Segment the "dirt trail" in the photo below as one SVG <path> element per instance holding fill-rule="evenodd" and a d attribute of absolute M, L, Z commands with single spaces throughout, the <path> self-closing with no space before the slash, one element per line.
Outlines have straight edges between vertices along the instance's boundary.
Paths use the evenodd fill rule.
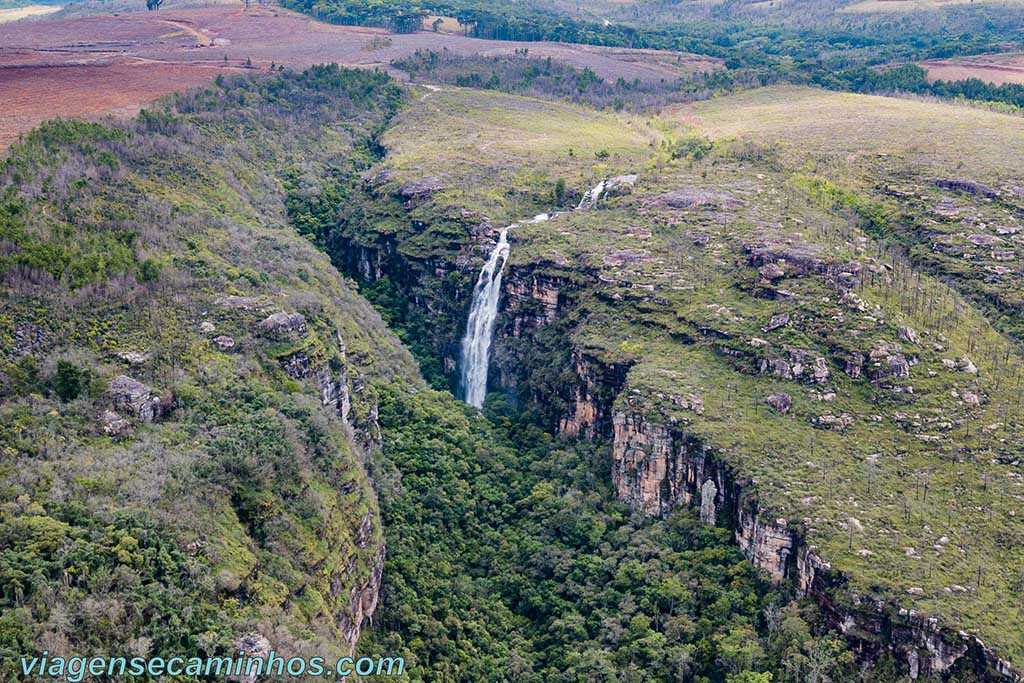
<path fill-rule="evenodd" d="M 172 26 L 191 35 L 196 38 L 200 47 L 213 45 L 213 41 L 209 36 L 196 29 L 188 22 L 184 21 L 166 20 L 162 20 L 162 23 Z"/>

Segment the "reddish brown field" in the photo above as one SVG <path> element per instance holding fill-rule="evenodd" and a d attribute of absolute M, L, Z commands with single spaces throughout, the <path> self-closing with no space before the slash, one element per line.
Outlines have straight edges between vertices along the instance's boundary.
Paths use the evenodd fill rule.
<path fill-rule="evenodd" d="M 205 83 L 222 71 L 212 67 L 169 64 L 141 64 L 130 64 L 0 68 L 0 99 L 3 103 L 0 115 L 0 150 L 5 149 L 23 133 L 32 129 L 42 121 L 56 116 L 90 118 L 102 115 L 133 115 L 145 104 L 169 93 Z"/>
<path fill-rule="evenodd" d="M 1024 54 L 994 54 L 961 58 L 953 60 L 932 60 L 924 62 L 920 65 L 927 70 L 929 81 L 944 80 L 949 81 L 975 78 L 998 85 L 1009 83 L 1024 84 Z"/>
<path fill-rule="evenodd" d="M 218 72 L 238 70 L 250 62 L 253 68 L 266 69 L 273 64 L 299 68 L 317 63 L 334 62 L 350 66 L 389 68 L 390 63 L 419 49 L 448 50 L 460 54 L 503 55 L 527 47 L 531 56 L 548 57 L 580 68 L 589 67 L 604 79 L 657 81 L 720 68 L 720 61 L 683 53 L 608 48 L 550 43 L 527 43 L 481 40 L 443 33 L 389 34 L 384 30 L 326 25 L 296 13 L 274 8 L 254 8 L 243 11 L 242 6 L 224 5 L 205 8 L 44 20 L 0 25 L 0 149 L 45 118 L 133 112 L 158 97 L 211 80 Z"/>

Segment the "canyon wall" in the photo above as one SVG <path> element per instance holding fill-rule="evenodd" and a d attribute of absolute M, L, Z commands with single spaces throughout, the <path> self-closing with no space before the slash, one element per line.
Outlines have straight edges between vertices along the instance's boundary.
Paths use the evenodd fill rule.
<path fill-rule="evenodd" d="M 850 591 L 844 577 L 821 558 L 796 527 L 786 520 L 766 515 L 748 481 L 738 475 L 718 454 L 708 448 L 682 425 L 644 413 L 642 405 L 628 405 L 614 415 L 613 450 L 613 481 L 620 499 L 649 514 L 666 515 L 678 507 L 697 507 L 704 522 L 729 528 L 742 551 L 775 582 L 791 581 L 798 595 L 816 600 L 834 628 L 845 635 L 861 663 L 869 663 L 887 649 L 904 667 L 911 678 L 942 675 L 956 666 L 972 670 L 982 681 L 1021 681 L 1022 677 L 973 635 L 944 628 L 936 620 Z"/>

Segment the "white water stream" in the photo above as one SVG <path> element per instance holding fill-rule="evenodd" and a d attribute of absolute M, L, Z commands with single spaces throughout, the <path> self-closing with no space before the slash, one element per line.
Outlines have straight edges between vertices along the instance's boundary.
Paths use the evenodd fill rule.
<path fill-rule="evenodd" d="M 541 214 L 528 221 L 513 224 L 500 230 L 498 241 L 481 271 L 475 287 L 469 316 L 461 347 L 461 386 L 465 402 L 477 408 L 482 408 L 486 395 L 490 358 L 490 349 L 499 308 L 503 270 L 510 252 L 508 232 L 519 225 L 543 222 L 561 214 L 552 215 Z M 594 208 L 605 190 L 607 182 L 603 181 L 586 193 L 576 210 Z"/>

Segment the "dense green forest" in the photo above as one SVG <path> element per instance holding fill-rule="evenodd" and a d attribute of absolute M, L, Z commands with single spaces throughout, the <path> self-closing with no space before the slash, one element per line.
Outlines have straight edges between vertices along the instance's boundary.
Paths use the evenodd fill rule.
<path fill-rule="evenodd" d="M 754 683 L 772 681 L 857 681 L 853 660 L 843 640 L 825 630 L 814 606 L 791 601 L 784 590 L 771 590 L 731 542 L 727 530 L 704 526 L 689 512 L 662 521 L 634 513 L 615 499 L 606 474 L 610 465 L 608 444 L 557 440 L 530 423 L 510 415 L 506 404 L 492 404 L 490 419 L 469 416 L 448 393 L 387 391 L 380 406 L 385 448 L 373 478 L 379 483 L 389 551 L 381 617 L 362 648 L 365 652 L 401 653 L 411 666 L 411 681 L 621 682 L 694 680 Z M 875 680 L 887 681 L 884 662 Z"/>

